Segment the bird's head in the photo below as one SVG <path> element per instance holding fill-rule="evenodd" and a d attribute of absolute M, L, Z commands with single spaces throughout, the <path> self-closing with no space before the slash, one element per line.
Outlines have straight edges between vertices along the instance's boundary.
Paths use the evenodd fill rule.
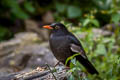
<path fill-rule="evenodd" d="M 45 28 L 55 30 L 62 30 L 60 29 L 65 30 L 66 29 L 65 26 L 61 23 L 53 23 L 50 25 L 46 25 L 42 27 Z"/>

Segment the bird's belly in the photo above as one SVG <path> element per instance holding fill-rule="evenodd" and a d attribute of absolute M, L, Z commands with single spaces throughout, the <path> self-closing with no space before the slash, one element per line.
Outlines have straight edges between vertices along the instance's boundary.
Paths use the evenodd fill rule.
<path fill-rule="evenodd" d="M 54 46 L 51 48 L 54 55 L 59 61 L 64 62 L 65 62 L 68 57 L 71 56 L 71 52 L 69 48 L 69 45 L 64 42 L 65 43 L 53 43 L 57 45 L 58 46 Z"/>

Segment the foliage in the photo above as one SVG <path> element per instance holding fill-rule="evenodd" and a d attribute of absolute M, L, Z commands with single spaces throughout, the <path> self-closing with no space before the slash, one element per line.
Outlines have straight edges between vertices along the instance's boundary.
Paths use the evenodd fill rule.
<path fill-rule="evenodd" d="M 66 0 L 62 2 L 60 2 L 56 1 L 56 14 L 54 15 L 58 15 L 56 17 L 60 16 L 62 17 L 64 16 L 65 18 L 72 19 L 77 19 L 75 20 L 79 22 L 83 25 L 81 26 L 91 26 L 92 23 L 95 27 L 99 27 L 109 23 L 113 23 L 113 22 L 117 24 L 119 23 L 120 19 L 120 15 L 119 11 L 120 9 L 120 5 L 119 7 L 120 0 L 89 0 L 91 1 L 87 0 L 76 0 L 72 1 L 70 0 Z M 59 19 L 61 20 L 64 18 Z"/>
<path fill-rule="evenodd" d="M 26 11 L 30 12 L 30 13 L 34 12 L 34 9 L 31 2 L 29 2 L 26 0 L 24 2 L 22 6 L 20 4 L 17 0 L 1 0 L 1 5 L 4 9 L 5 10 L 0 10 L 1 14 L 4 15 L 6 14 L 3 14 L 8 12 L 10 17 L 12 18 L 10 19 L 26 19 L 30 16 L 29 15 Z M 23 7 L 23 8 L 22 9 L 22 7 Z M 8 9 L 9 9 L 9 10 L 8 11 Z"/>
<path fill-rule="evenodd" d="M 0 41 L 4 40 L 5 39 L 9 39 L 7 38 L 11 37 L 11 33 L 8 29 L 3 27 L 4 26 L 0 26 L 0 33 L 1 31 L 0 36 Z"/>
<path fill-rule="evenodd" d="M 89 59 L 96 68 L 98 70 L 99 74 L 100 75 L 92 75 L 88 73 L 87 76 L 79 76 L 79 71 L 81 71 L 81 70 L 85 72 L 86 72 L 85 68 L 83 68 L 81 64 L 77 61 L 76 60 L 75 58 L 73 59 L 74 56 L 72 56 L 72 60 L 70 64 L 70 68 L 72 68 L 67 72 L 72 72 L 72 75 L 69 76 L 68 80 L 119 80 L 120 78 L 119 73 L 120 75 L 120 53 L 119 55 L 120 50 L 120 46 L 119 41 L 116 40 L 120 40 L 120 34 L 117 38 L 116 36 L 115 38 L 116 34 L 111 35 L 110 37 L 108 36 L 104 37 L 106 36 L 100 35 L 100 36 L 96 38 L 95 35 L 97 34 L 93 34 L 92 29 L 88 29 L 84 28 L 80 29 L 74 28 L 73 31 L 76 34 L 83 32 L 87 32 L 87 35 L 84 37 L 86 38 L 80 39 Z M 120 33 L 120 32 L 118 33 L 119 35 Z"/>
<path fill-rule="evenodd" d="M 11 37 L 12 32 L 10 31 L 8 27 L 11 26 L 14 26 L 12 25 L 11 24 L 14 24 L 15 21 L 19 19 L 22 20 L 28 19 L 30 17 L 30 13 L 31 14 L 35 12 L 35 9 L 32 4 L 33 4 L 31 1 L 25 0 L 22 2 L 18 2 L 21 0 L 0 0 L 0 8 L 1 6 L 0 13 L 0 41 L 5 40 Z M 1 23 L 4 22 L 6 23 Z M 9 24 L 10 22 L 10 25 Z"/>
<path fill-rule="evenodd" d="M 36 18 L 33 18 L 38 20 L 38 18 L 34 16 L 40 16 L 40 21 L 42 19 L 42 15 L 46 14 L 45 13 L 45 12 L 50 11 L 52 12 L 55 19 L 55 21 L 59 21 L 64 20 L 67 22 L 71 22 L 77 24 L 77 25 L 80 24 L 81 26 L 88 27 L 100 27 L 110 23 L 113 23 L 118 24 L 120 21 L 120 15 L 119 10 L 120 12 L 120 5 L 119 7 L 120 0 L 72 0 L 74 1 L 68 0 L 1 0 L 0 3 L 0 8 L 1 6 L 0 13 L 0 21 L 2 17 L 3 18 L 6 18 L 13 22 L 19 19 L 23 21 L 26 19 L 33 17 L 34 17 Z M 4 31 L 1 31 L 1 33 L 3 32 L 4 34 Z M 5 26 L 6 27 L 5 25 L 1 25 L 1 26 Z"/>

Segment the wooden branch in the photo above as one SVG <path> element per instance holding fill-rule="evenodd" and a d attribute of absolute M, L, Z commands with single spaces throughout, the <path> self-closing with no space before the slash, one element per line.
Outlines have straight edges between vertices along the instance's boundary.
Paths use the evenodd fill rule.
<path fill-rule="evenodd" d="M 43 79 L 50 80 L 56 80 L 54 79 L 59 80 L 62 78 L 65 78 L 67 76 L 66 71 L 66 69 L 65 68 L 60 71 L 58 70 L 60 69 L 56 69 L 56 72 L 54 69 L 48 70 L 50 69 L 46 70 L 43 68 L 38 67 L 38 68 L 29 72 L 21 73 L 14 76 L 15 78 L 12 80 L 34 80 L 32 79 L 36 80 L 34 79 L 39 80 L 45 80 Z M 52 73 L 54 73 L 54 77 L 53 74 Z"/>

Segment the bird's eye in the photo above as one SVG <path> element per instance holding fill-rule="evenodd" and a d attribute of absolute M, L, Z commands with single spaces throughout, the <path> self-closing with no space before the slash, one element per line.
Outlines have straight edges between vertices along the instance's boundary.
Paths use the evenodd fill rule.
<path fill-rule="evenodd" d="M 55 26 L 55 29 L 59 29 L 60 27 L 59 26 Z"/>

